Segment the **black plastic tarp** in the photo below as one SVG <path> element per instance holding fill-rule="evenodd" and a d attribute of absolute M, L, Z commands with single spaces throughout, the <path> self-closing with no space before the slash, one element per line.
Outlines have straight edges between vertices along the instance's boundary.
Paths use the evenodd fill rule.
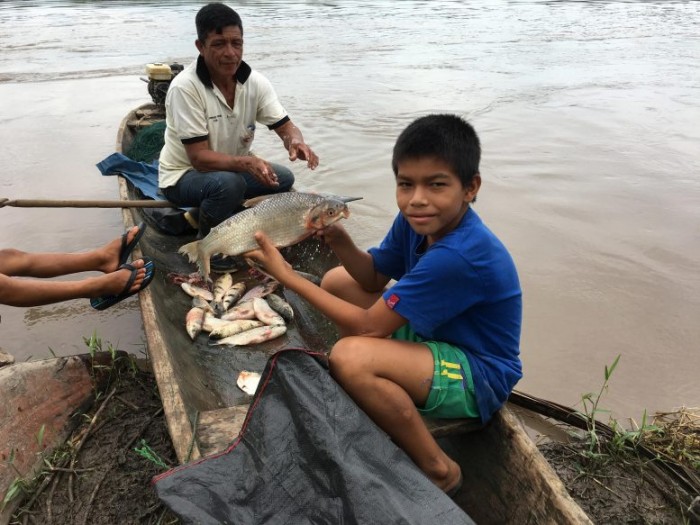
<path fill-rule="evenodd" d="M 419 470 L 402 450 L 362 412 L 330 376 L 323 361 L 311 353 L 289 349 L 274 354 L 267 363 L 241 434 L 225 452 L 171 470 L 154 479 L 158 497 L 186 523 L 209 524 L 429 524 L 472 524 L 472 520 Z"/>

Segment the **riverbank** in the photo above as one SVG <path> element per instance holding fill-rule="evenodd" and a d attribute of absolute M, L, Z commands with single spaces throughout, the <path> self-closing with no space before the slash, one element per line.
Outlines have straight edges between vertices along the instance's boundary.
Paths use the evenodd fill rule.
<path fill-rule="evenodd" d="M 87 523 L 99 525 L 124 524 L 176 524 L 180 521 L 160 503 L 151 484 L 152 477 L 175 465 L 177 461 L 168 433 L 155 379 L 145 362 L 121 358 L 115 365 L 115 381 L 103 391 L 80 427 L 75 430 L 65 445 L 46 459 L 47 468 L 33 480 L 26 480 L 23 487 L 27 492 L 26 504 L 14 514 L 12 523 Z M 595 523 L 632 523 L 647 524 L 700 523 L 700 516 L 688 510 L 693 499 L 691 482 L 690 489 L 662 467 L 660 461 L 608 439 L 600 429 L 600 441 L 593 450 L 581 430 L 558 422 L 571 438 L 568 443 L 545 441 L 537 445 L 563 481 L 568 491 Z M 655 438 L 667 457 L 672 450 L 680 454 L 678 462 L 700 481 L 700 411 L 688 409 L 649 423 L 648 427 L 655 429 L 646 441 L 648 446 Z"/>

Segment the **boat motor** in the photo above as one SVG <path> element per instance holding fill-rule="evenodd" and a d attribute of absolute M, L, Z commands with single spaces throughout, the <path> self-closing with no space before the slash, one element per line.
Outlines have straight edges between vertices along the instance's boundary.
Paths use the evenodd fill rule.
<path fill-rule="evenodd" d="M 163 106 L 169 86 L 172 80 L 177 74 L 183 70 L 183 65 L 176 63 L 171 64 L 157 63 L 151 63 L 146 66 L 147 79 L 142 78 L 143 81 L 148 83 L 148 91 L 154 103 L 159 106 Z"/>

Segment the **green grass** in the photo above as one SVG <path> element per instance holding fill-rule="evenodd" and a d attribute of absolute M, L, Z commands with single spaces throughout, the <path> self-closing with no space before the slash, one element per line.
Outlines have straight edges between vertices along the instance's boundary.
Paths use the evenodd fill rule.
<path fill-rule="evenodd" d="M 157 465 L 161 468 L 165 470 L 172 468 L 148 445 L 144 439 L 141 439 L 139 447 L 134 448 L 134 450 L 137 454 L 151 462 Z"/>

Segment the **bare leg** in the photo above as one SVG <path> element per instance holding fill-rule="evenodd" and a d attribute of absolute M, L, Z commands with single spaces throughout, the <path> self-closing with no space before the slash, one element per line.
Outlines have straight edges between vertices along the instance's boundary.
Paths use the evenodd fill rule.
<path fill-rule="evenodd" d="M 23 307 L 44 305 L 77 298 L 95 298 L 105 295 L 115 295 L 121 293 L 130 278 L 131 271 L 126 268 L 95 277 L 91 277 L 76 281 L 53 281 L 38 279 L 29 279 L 9 277 L 0 273 L 0 304 Z M 139 271 L 129 291 L 138 290 L 145 277 L 144 261 L 140 259 L 131 263 Z"/>
<path fill-rule="evenodd" d="M 338 297 L 348 302 L 367 309 L 374 305 L 381 295 L 381 292 L 367 292 L 361 288 L 358 282 L 354 280 L 342 266 L 338 266 L 326 273 L 323 278 L 321 284 L 321 288 Z M 340 335 L 345 336 L 349 335 L 340 330 Z"/>
<path fill-rule="evenodd" d="M 346 337 L 337 342 L 330 355 L 330 372 L 344 389 L 378 426 L 384 430 L 409 456 L 416 464 L 437 486 L 446 491 L 457 485 L 460 475 L 460 467 L 444 453 L 430 433 L 415 405 L 423 406 L 428 396 L 432 382 L 434 367 L 432 353 L 425 345 L 403 341 L 362 337 Z"/>
<path fill-rule="evenodd" d="M 121 236 L 101 247 L 87 252 L 75 253 L 28 253 L 13 249 L 6 249 L 0 250 L 0 273 L 9 276 L 28 276 L 42 278 L 52 277 L 88 271 L 100 271 L 106 273 L 116 271 L 121 245 Z M 138 232 L 138 228 L 134 226 L 127 234 L 127 242 L 131 241 Z"/>

